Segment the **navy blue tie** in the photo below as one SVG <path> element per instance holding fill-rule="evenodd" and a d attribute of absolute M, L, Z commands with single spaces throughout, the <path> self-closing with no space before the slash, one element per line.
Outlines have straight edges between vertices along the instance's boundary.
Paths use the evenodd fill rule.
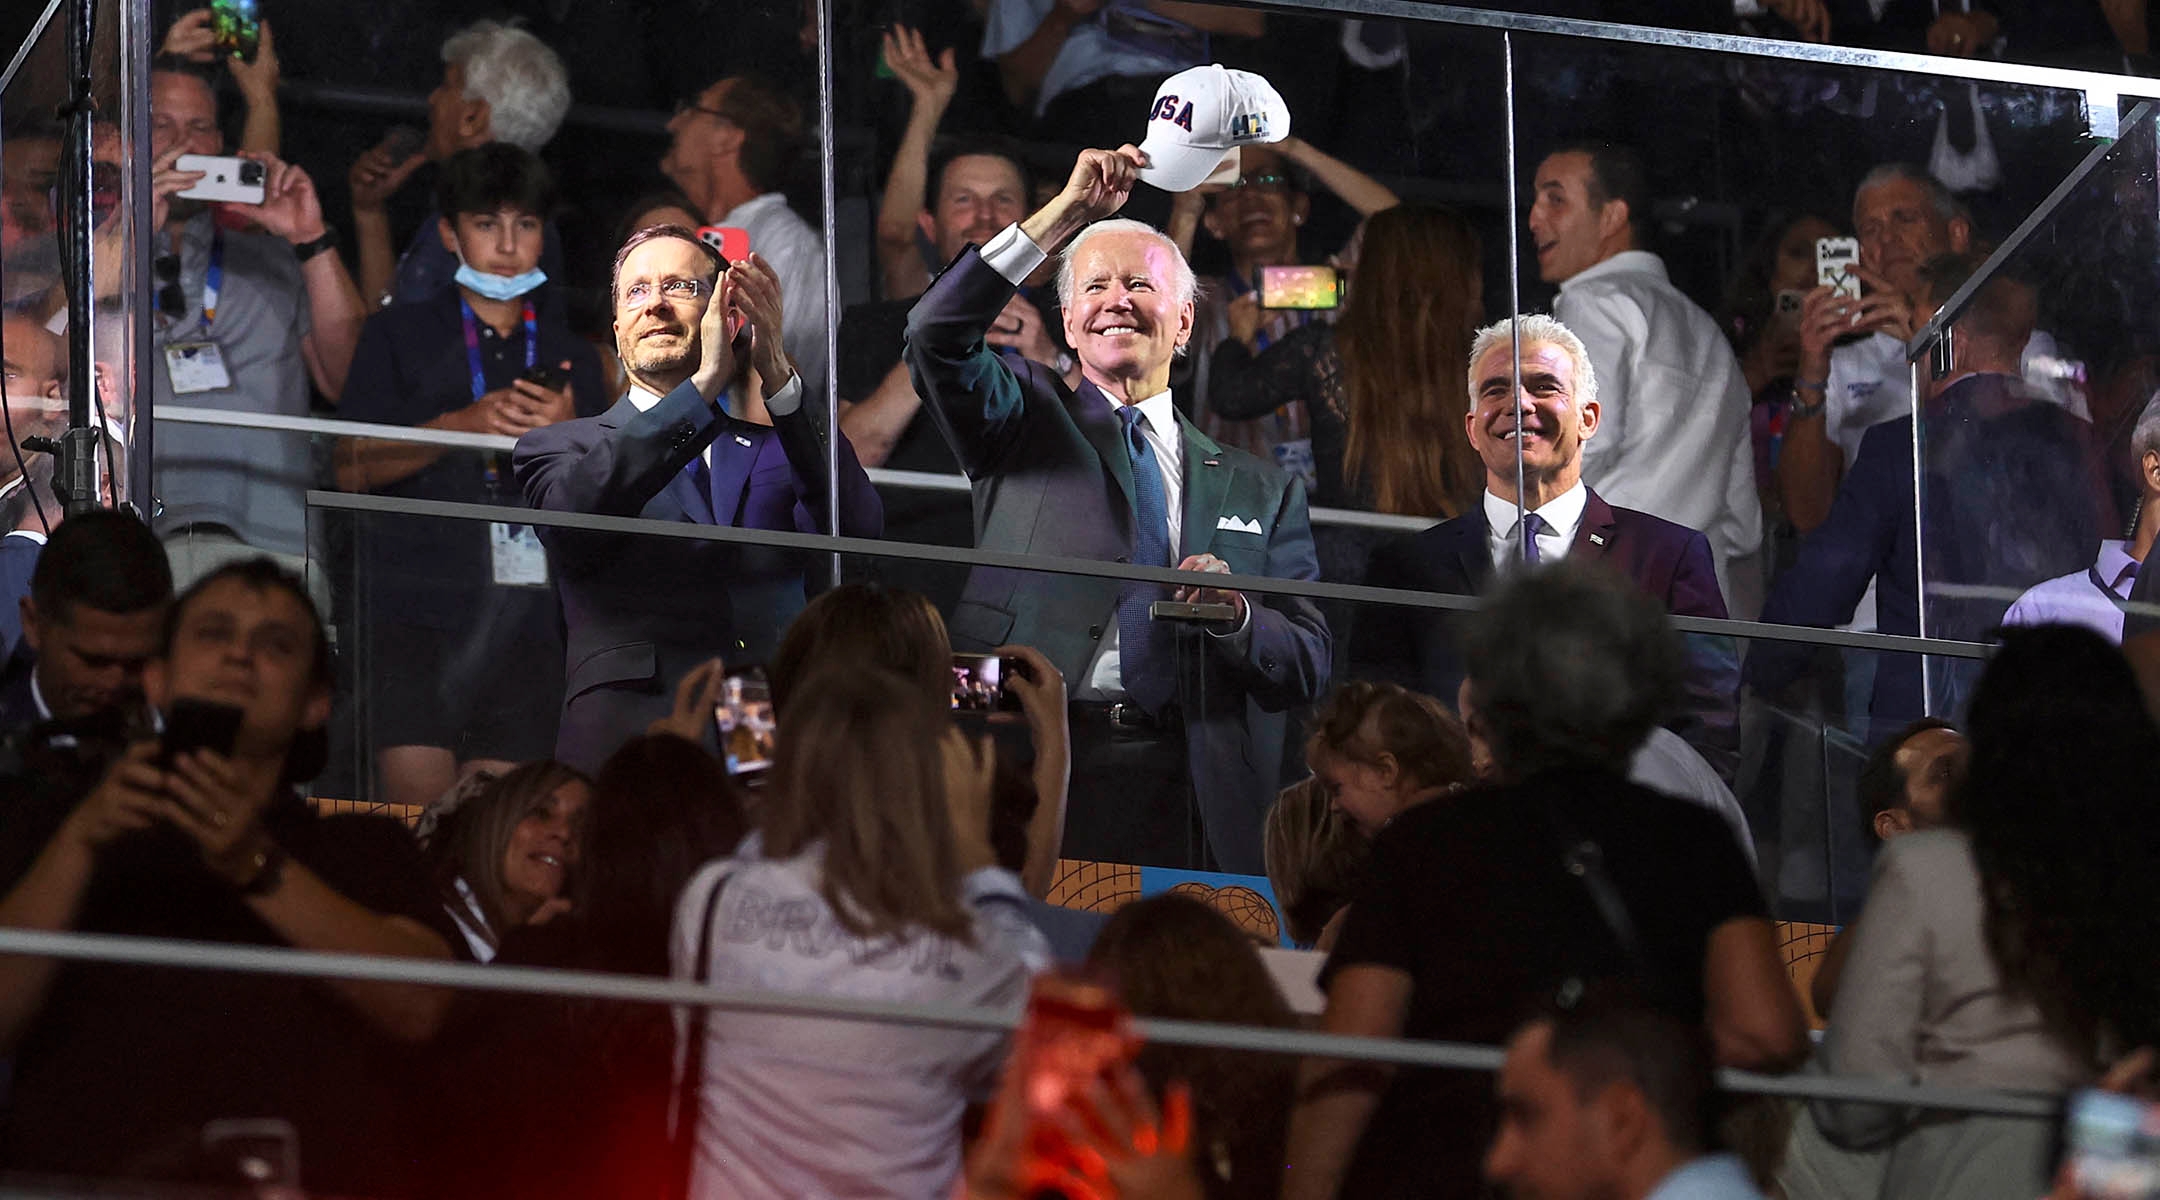
<path fill-rule="evenodd" d="M 1174 680 L 1167 644 L 1170 635 L 1149 617 L 1149 603 L 1165 597 L 1166 589 L 1157 584 L 1127 583 L 1121 590 L 1117 609 L 1120 671 L 1124 688 L 1134 701 L 1151 713 L 1159 713 L 1174 694 Z M 1167 567 L 1172 565 L 1165 492 L 1159 463 L 1139 424 L 1145 418 L 1137 406 L 1125 405 L 1117 409 L 1133 478 L 1135 499 L 1131 561 L 1136 565 Z"/>
<path fill-rule="evenodd" d="M 1541 561 L 1541 552 L 1536 538 L 1549 530 L 1549 526 L 1541 516 L 1535 512 L 1527 512 L 1522 519 L 1522 563 L 1531 566 L 1537 566 Z"/>

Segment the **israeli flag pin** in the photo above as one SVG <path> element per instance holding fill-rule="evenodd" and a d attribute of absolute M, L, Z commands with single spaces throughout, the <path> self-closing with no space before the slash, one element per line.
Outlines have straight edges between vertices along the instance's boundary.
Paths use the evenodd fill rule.
<path fill-rule="evenodd" d="M 1596 533 L 1591 533 L 1589 539 L 1593 545 L 1602 546 L 1606 543 L 1603 535 Z"/>
<path fill-rule="evenodd" d="M 750 439 L 738 434 L 735 437 L 735 441 L 740 445 L 744 447 L 749 447 L 753 444 Z"/>

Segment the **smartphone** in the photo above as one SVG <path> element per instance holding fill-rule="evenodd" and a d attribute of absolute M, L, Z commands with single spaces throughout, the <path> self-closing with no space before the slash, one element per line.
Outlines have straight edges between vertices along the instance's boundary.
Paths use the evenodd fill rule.
<path fill-rule="evenodd" d="M 260 45 L 260 21 L 255 0 L 211 0 L 210 9 L 214 43 L 218 50 L 248 62 L 255 60 Z"/>
<path fill-rule="evenodd" d="M 2081 1200 L 2155 1200 L 2160 1197 L 2160 1109 L 2151 1103 L 2123 1094 L 2087 1089 L 2074 1094 L 2065 1112 L 2065 1162 Z"/>
<path fill-rule="evenodd" d="M 1023 709 L 1018 696 L 1007 687 L 1008 680 L 1023 669 L 1017 660 L 979 653 L 955 652 L 952 657 L 952 685 L 951 710 L 958 712 L 1017 712 Z"/>
<path fill-rule="evenodd" d="M 1028 1157 L 1067 1169 L 1077 1165 L 1077 1155 L 1058 1124 L 1058 1114 L 1098 1079 L 1106 1081 L 1135 1058 L 1140 1046 L 1123 1005 L 1108 985 L 1053 972 L 1035 977 L 1019 1034 L 1012 1068 L 1023 1072 L 1029 1127 Z"/>
<path fill-rule="evenodd" d="M 724 677 L 721 693 L 715 704 L 714 718 L 718 742 L 728 774 L 738 776 L 761 773 L 771 766 L 776 723 L 768 678 L 762 666 L 747 666 L 728 671 Z"/>
<path fill-rule="evenodd" d="M 411 125 L 396 125 L 386 132 L 384 145 L 392 161 L 396 163 L 403 163 L 424 147 L 427 136 L 424 130 Z"/>
<path fill-rule="evenodd" d="M 254 1189 L 267 1188 L 297 1188 L 300 1183 L 298 1130 L 288 1120 L 270 1119 L 225 1119 L 206 1122 L 201 1135 L 201 1150 L 207 1175 L 218 1184 Z"/>
<path fill-rule="evenodd" d="M 182 697 L 174 701 L 165 714 L 158 758 L 160 766 L 169 768 L 179 755 L 207 748 L 228 757 L 232 752 L 244 715 L 240 708 L 222 703 Z"/>
<path fill-rule="evenodd" d="M 698 233 L 699 238 L 718 252 L 725 266 L 746 260 L 752 252 L 748 230 L 735 227 L 708 225 L 699 228 Z"/>
<path fill-rule="evenodd" d="M 1798 289 L 1784 289 L 1776 292 L 1774 311 L 1776 320 L 1784 324 L 1796 324 L 1804 307 L 1806 292 Z"/>
<path fill-rule="evenodd" d="M 541 363 L 537 363 L 523 372 L 522 378 L 553 391 L 560 391 L 570 383 L 570 373 L 557 366 Z"/>
<path fill-rule="evenodd" d="M 180 197 L 209 201 L 261 204 L 265 197 L 266 170 L 262 163 L 232 156 L 180 155 L 175 162 L 175 170 L 187 172 L 202 172 L 203 178 L 189 188 L 174 194 Z"/>
<path fill-rule="evenodd" d="M 1848 299 L 1857 300 L 1861 297 L 1861 282 L 1854 270 L 1859 261 L 1860 249 L 1857 239 L 1848 237 L 1819 238 L 1816 243 L 1816 261 L 1819 286 L 1833 288 L 1839 295 Z"/>
<path fill-rule="evenodd" d="M 1337 308 L 1341 299 L 1340 279 L 1333 266 L 1313 266 L 1268 266 L 1260 268 L 1259 277 L 1260 302 L 1263 308 L 1275 309 L 1324 310 Z"/>

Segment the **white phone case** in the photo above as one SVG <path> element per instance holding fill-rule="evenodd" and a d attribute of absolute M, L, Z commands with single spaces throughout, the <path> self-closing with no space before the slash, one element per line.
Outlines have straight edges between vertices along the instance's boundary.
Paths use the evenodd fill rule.
<path fill-rule="evenodd" d="M 175 162 L 175 170 L 202 173 L 204 177 L 191 187 L 175 194 L 180 197 L 209 201 L 261 204 L 265 196 L 265 170 L 262 164 L 231 156 L 181 155 Z"/>

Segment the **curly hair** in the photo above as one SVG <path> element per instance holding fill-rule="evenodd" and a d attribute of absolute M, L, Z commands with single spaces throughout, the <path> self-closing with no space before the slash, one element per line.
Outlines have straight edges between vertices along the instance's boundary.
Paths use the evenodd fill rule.
<path fill-rule="evenodd" d="M 1969 831 L 1982 878 L 1988 943 L 2009 987 L 2033 1001 L 2050 1027 L 2096 1060 L 2133 1046 L 2160 1044 L 2160 872 L 2160 808 L 2153 781 L 2160 762 L 2160 731 L 2144 708 L 2134 676 L 2119 649 L 2092 632 L 2062 625 L 2009 631 L 1977 687 L 1968 720 L 1973 753 L 1966 785 L 1953 801 L 1955 819 Z"/>
<path fill-rule="evenodd" d="M 1423 788 L 1466 782 L 1472 778 L 1470 743 L 1464 727 L 1454 714 L 1433 698 L 1387 682 L 1354 681 L 1338 685 L 1323 701 L 1311 721 L 1305 754 L 1309 762 L 1328 757 L 1378 767 L 1383 755 L 1392 755 L 1403 775 Z"/>
<path fill-rule="evenodd" d="M 1124 1003 L 1139 1016 L 1295 1029 L 1297 1020 L 1249 938 L 1209 905 L 1186 895 L 1163 894 L 1124 905 L 1102 929 L 1088 954 L 1087 967 L 1111 974 Z M 1142 1050 L 1136 1064 L 1153 1089 L 1181 1079 L 1190 1086 L 1194 1108 L 1194 1134 L 1205 1192 L 1211 1200 L 1240 1196 L 1273 1196 L 1278 1186 L 1296 1063 L 1285 1056 L 1151 1044 Z"/>

